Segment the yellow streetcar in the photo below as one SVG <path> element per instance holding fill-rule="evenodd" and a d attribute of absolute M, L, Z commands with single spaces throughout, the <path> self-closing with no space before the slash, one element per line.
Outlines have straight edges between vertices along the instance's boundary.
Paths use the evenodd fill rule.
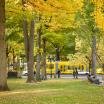
<path fill-rule="evenodd" d="M 77 68 L 79 74 L 88 74 L 89 72 L 89 66 L 83 63 L 79 62 L 64 61 L 61 61 L 57 62 L 46 62 L 46 67 L 47 65 L 46 69 L 46 73 L 49 74 L 56 74 L 59 69 L 61 72 L 61 74 L 73 74 L 73 70 Z M 96 71 L 97 74 L 104 74 L 104 72 L 103 68 L 97 68 Z M 27 75 L 28 71 L 27 73 L 27 65 L 25 65 L 25 69 L 22 74 L 26 75 L 25 74 Z M 36 62 L 34 63 L 35 67 L 35 73 L 36 71 Z M 90 70 L 91 72 L 91 69 Z"/>
<path fill-rule="evenodd" d="M 47 74 L 53 74 L 57 73 L 57 70 L 60 70 L 61 72 L 61 74 L 72 74 L 73 73 L 73 69 L 77 68 L 79 74 L 88 74 L 89 72 L 89 66 L 79 62 L 75 62 L 65 61 L 61 61 L 57 62 L 49 62 L 45 63 L 47 64 L 47 69 L 46 70 Z M 96 71 L 97 74 L 104 74 L 104 70 L 101 68 L 97 68 Z"/>
<path fill-rule="evenodd" d="M 47 62 L 47 69 L 46 70 L 47 74 L 53 74 L 57 73 L 57 70 L 60 70 L 61 72 L 61 74 L 72 74 L 73 73 L 73 69 L 77 68 L 79 73 L 81 72 L 86 73 L 87 69 L 86 71 L 86 65 L 79 63 L 75 63 L 67 61 L 61 61 L 57 62 Z"/>

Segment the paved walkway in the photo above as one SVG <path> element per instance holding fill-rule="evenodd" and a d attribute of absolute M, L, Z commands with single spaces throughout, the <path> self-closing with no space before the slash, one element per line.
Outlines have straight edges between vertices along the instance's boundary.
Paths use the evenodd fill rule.
<path fill-rule="evenodd" d="M 63 78 L 68 78 L 73 79 L 73 75 L 60 75 L 62 79 Z M 87 79 L 87 75 L 78 75 L 78 78 L 83 79 Z M 97 75 L 97 79 L 98 77 L 101 81 L 102 79 L 102 75 Z M 50 78 L 50 75 L 47 75 L 48 78 Z M 51 77 L 54 78 L 54 75 Z"/>
<path fill-rule="evenodd" d="M 64 79 L 69 79 L 67 78 L 72 79 L 73 79 L 73 75 L 60 75 L 60 77 Z M 84 80 L 82 79 L 87 79 L 87 75 L 78 75 L 78 78 Z M 102 79 L 103 75 L 97 75 L 97 78 L 101 79 L 99 80 L 102 81 Z M 47 78 L 50 79 L 51 77 L 50 75 L 47 75 Z M 22 78 L 27 78 L 27 76 L 22 76 Z M 53 76 L 52 74 L 52 78 L 54 78 L 54 75 Z"/>

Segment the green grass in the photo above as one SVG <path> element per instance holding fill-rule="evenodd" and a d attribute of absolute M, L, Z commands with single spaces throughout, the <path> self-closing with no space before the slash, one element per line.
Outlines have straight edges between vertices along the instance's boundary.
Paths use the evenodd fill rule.
<path fill-rule="evenodd" d="M 10 86 L 11 91 L 5 92 L 1 92 L 0 95 L 0 104 L 104 104 L 104 87 L 93 85 L 92 85 L 86 81 L 78 80 L 63 79 L 59 79 L 43 81 L 38 83 L 32 84 L 25 83 L 25 80 L 21 79 L 9 79 L 8 82 L 9 88 Z"/>

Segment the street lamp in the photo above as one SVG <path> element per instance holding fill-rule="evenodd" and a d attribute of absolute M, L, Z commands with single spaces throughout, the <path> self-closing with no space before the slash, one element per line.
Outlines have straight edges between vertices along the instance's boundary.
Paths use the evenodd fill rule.
<path fill-rule="evenodd" d="M 52 57 L 49 56 L 50 66 L 50 78 L 52 78 Z"/>
<path fill-rule="evenodd" d="M 25 56 L 24 54 L 20 54 L 20 59 L 21 61 L 20 62 L 23 69 L 24 71 L 24 62 L 25 64 L 24 60 Z"/>

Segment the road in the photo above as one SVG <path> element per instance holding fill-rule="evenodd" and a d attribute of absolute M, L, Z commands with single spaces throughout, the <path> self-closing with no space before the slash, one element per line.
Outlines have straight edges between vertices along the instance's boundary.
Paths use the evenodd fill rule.
<path fill-rule="evenodd" d="M 73 79 L 73 75 L 60 75 L 60 78 L 66 79 L 70 78 L 68 79 Z M 78 75 L 78 78 L 84 80 L 82 79 L 87 79 L 87 75 Z M 97 75 L 97 79 L 98 77 L 101 81 L 102 79 L 102 75 Z M 47 78 L 50 79 L 52 77 L 49 75 L 47 75 Z M 27 76 L 22 76 L 22 78 L 27 78 Z M 54 75 L 52 75 L 53 80 L 54 79 Z M 57 76 L 56 77 L 57 79 Z"/>
<path fill-rule="evenodd" d="M 72 79 L 73 79 L 73 75 L 66 75 L 62 74 L 64 75 L 60 75 L 60 78 L 67 79 L 65 78 L 69 79 L 67 78 Z M 83 79 L 87 79 L 87 76 L 85 75 L 78 75 L 78 78 Z M 47 78 L 50 78 L 51 76 L 49 75 L 47 75 Z M 54 77 L 54 75 L 52 75 L 52 77 L 53 79 Z M 57 78 L 57 75 L 56 76 Z"/>

